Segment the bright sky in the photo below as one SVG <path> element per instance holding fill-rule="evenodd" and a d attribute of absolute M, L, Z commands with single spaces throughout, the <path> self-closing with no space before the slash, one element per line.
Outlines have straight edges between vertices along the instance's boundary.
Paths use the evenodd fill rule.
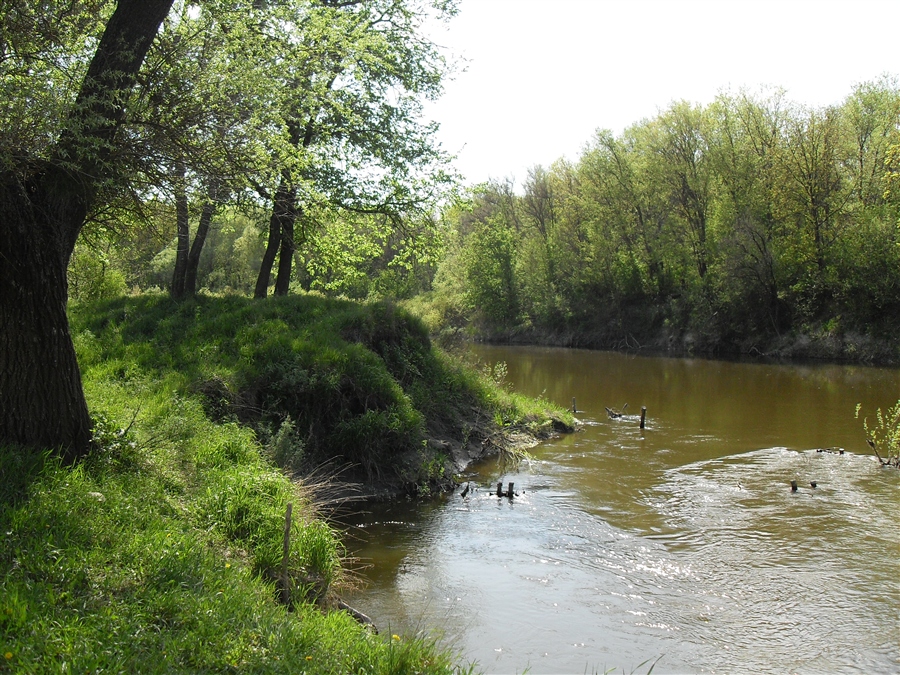
<path fill-rule="evenodd" d="M 883 73 L 900 74 L 900 0 L 460 0 L 461 13 L 433 36 L 436 42 L 468 61 L 467 68 L 448 83 L 442 100 L 426 108 L 427 114 L 441 124 L 440 139 L 446 151 L 459 155 L 456 165 L 469 183 L 512 177 L 521 186 L 528 168 L 538 164 L 548 167 L 561 156 L 575 161 L 597 128 L 607 128 L 618 134 L 633 123 L 652 117 L 678 99 L 706 105 L 721 91 L 774 86 L 784 88 L 791 101 L 816 106 L 842 102 L 856 83 L 873 80 Z"/>

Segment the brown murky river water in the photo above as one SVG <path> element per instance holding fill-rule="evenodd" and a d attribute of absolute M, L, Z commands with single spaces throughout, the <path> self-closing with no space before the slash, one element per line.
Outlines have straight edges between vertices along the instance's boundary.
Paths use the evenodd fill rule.
<path fill-rule="evenodd" d="M 370 566 L 361 573 L 368 586 L 349 600 L 388 633 L 425 631 L 438 636 L 485 672 L 522 673 L 647 672 L 655 661 L 654 673 L 900 673 L 900 473 L 878 467 L 865 444 L 861 421 L 853 417 L 857 402 L 871 421 L 876 407 L 886 409 L 900 398 L 900 370 L 830 365 L 775 365 L 637 356 L 580 350 L 479 346 L 473 350 L 484 363 L 506 362 L 511 388 L 567 406 L 575 396 L 582 431 L 540 445 L 516 473 L 502 474 L 495 460 L 474 468 L 473 491 L 463 500 L 458 493 L 430 503 L 404 503 L 375 507 L 347 519 L 347 546 Z M 519 497 L 497 499 L 491 486 L 514 480 Z M 604 407 L 622 408 L 628 402 L 625 418 L 609 420 Z M 639 429 L 640 406 L 647 406 L 647 429 Z M 846 447 L 846 453 L 816 452 L 816 448 Z M 796 480 L 801 488 L 792 494 L 789 481 Z"/>

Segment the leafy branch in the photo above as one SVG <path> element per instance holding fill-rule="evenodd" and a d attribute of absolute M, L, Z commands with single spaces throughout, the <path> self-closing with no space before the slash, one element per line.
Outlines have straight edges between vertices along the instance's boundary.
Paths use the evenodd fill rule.
<path fill-rule="evenodd" d="M 884 414 L 881 408 L 877 409 L 875 417 L 876 423 L 870 428 L 868 418 L 863 418 L 863 425 L 866 435 L 866 441 L 872 449 L 882 466 L 892 466 L 900 468 L 900 400 Z M 858 420 L 862 405 L 857 403 L 855 416 Z"/>

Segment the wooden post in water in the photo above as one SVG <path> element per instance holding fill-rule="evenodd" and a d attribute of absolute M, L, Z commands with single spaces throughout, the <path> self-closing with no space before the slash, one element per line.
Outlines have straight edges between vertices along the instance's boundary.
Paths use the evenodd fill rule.
<path fill-rule="evenodd" d="M 514 496 L 514 484 L 513 482 L 509 482 L 508 486 L 508 490 L 507 497 L 511 500 Z"/>
<path fill-rule="evenodd" d="M 645 427 L 645 421 L 646 413 L 647 409 L 646 406 L 642 406 L 641 411 L 640 425 L 640 429 L 644 429 Z"/>
<path fill-rule="evenodd" d="M 292 503 L 288 503 L 286 509 L 284 532 L 283 553 L 281 581 L 282 585 L 281 594 L 281 600 L 283 605 L 288 606 L 290 601 L 290 587 L 288 573 L 288 566 L 290 550 L 290 535 L 292 523 Z"/>
<path fill-rule="evenodd" d="M 798 490 L 798 486 L 796 480 L 792 480 L 790 481 L 791 487 L 791 491 L 793 492 L 797 492 Z"/>
<path fill-rule="evenodd" d="M 497 497 L 501 497 L 503 496 L 502 485 L 502 481 L 497 483 L 497 487 L 496 492 Z"/>
<path fill-rule="evenodd" d="M 572 413 L 575 414 L 577 413 L 576 400 L 576 399 L 574 396 L 572 399 Z"/>

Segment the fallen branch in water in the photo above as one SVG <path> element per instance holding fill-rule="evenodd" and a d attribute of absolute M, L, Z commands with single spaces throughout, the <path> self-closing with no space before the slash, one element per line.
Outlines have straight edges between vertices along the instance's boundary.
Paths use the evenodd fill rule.
<path fill-rule="evenodd" d="M 625 403 L 623 407 L 621 412 L 613 408 L 605 407 L 605 409 L 610 419 L 618 419 L 624 416 L 624 411 L 628 408 L 628 403 Z"/>
<path fill-rule="evenodd" d="M 350 606 L 344 601 L 339 599 L 336 604 L 338 609 L 345 611 L 361 624 L 371 629 L 375 634 L 379 633 L 377 626 L 371 618 Z"/>

